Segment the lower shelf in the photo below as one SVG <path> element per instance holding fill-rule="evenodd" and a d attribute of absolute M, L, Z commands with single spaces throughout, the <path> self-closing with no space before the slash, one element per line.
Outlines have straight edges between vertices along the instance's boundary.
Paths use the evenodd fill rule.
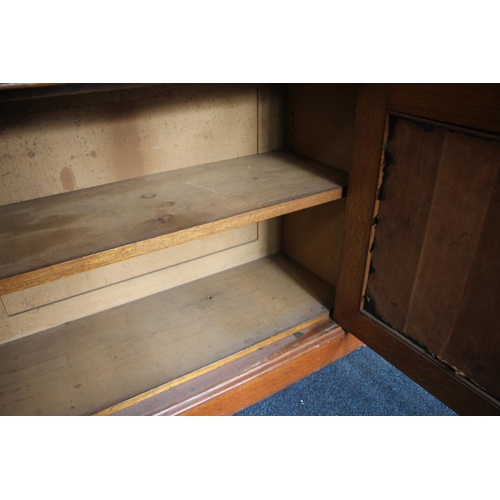
<path fill-rule="evenodd" d="M 291 333 L 286 336 L 279 335 L 269 340 L 266 344 L 255 351 L 243 355 L 211 370 L 202 370 L 176 380 L 103 411 L 99 415 L 133 416 L 138 415 L 150 415 L 215 416 L 232 415 L 268 397 L 359 348 L 363 343 L 329 319 L 325 319 L 299 332 Z"/>
<path fill-rule="evenodd" d="M 285 256 L 278 254 L 118 307 L 0 346 L 0 415 L 86 415 L 93 414 L 196 371 L 221 366 L 276 341 L 280 333 L 285 337 L 327 318 L 333 303 L 334 291 L 328 284 Z"/>

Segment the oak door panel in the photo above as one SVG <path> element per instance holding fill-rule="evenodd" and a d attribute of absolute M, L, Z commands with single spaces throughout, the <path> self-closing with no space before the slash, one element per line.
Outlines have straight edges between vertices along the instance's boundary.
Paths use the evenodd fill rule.
<path fill-rule="evenodd" d="M 499 197 L 500 141 L 498 135 L 500 91 L 498 86 L 466 85 L 361 85 L 355 127 L 353 157 L 347 201 L 345 246 L 334 314 L 335 320 L 460 414 L 500 414 L 500 315 L 497 304 L 500 297 L 500 268 L 498 261 L 500 246 L 500 201 Z"/>
<path fill-rule="evenodd" d="M 483 316 L 491 317 L 489 310 L 481 312 L 473 303 L 475 297 L 500 296 L 496 282 L 468 285 L 484 267 L 497 276 L 499 267 L 497 256 L 488 250 L 491 237 L 499 231 L 490 227 L 483 236 L 487 214 L 496 215 L 497 210 L 490 206 L 498 177 L 500 158 L 500 142 L 403 119 L 392 118 L 391 138 L 385 148 L 391 159 L 385 163 L 384 180 L 371 259 L 371 271 L 366 288 L 365 307 L 396 329 L 414 340 L 440 359 L 494 395 L 500 396 L 500 363 L 490 355 L 492 349 L 498 351 L 500 335 Z M 475 328 L 463 328 L 464 323 L 483 323 L 480 342 Z M 475 362 L 467 362 L 473 349 Z M 476 293 L 465 290 L 472 287 Z"/>

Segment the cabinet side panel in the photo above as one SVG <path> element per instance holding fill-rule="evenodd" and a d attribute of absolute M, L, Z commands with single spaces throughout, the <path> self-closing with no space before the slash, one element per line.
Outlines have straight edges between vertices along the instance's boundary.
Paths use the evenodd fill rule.
<path fill-rule="evenodd" d="M 350 167 L 358 86 L 354 84 L 294 84 L 288 86 L 287 99 L 287 120 L 286 135 L 287 149 L 345 171 L 349 171 Z M 344 237 L 345 201 L 337 202 L 285 216 L 283 226 L 283 248 L 286 253 L 332 285 L 336 287 L 340 270 L 340 263 Z"/>
<path fill-rule="evenodd" d="M 287 149 L 296 153 L 303 155 L 345 171 L 350 171 L 351 153 L 358 88 L 357 84 L 294 84 L 288 86 L 287 105 Z"/>
<path fill-rule="evenodd" d="M 285 111 L 286 106 L 285 99 L 285 84 L 261 84 L 258 89 L 258 152 L 262 153 L 285 148 L 285 120 L 286 122 Z"/>
<path fill-rule="evenodd" d="M 0 109 L 0 135 L 1 139 L 0 170 L 0 205 L 4 205 L 156 173 L 257 153 L 257 90 L 256 85 L 172 85 L 154 89 L 136 89 L 130 99 L 113 99 L 115 92 L 105 92 L 108 102 L 93 96 L 87 103 L 83 96 L 75 100 L 59 99 L 35 100 L 31 108 L 24 103 L 19 103 L 20 109 L 10 108 Z"/>
<path fill-rule="evenodd" d="M 345 221 L 345 198 L 333 202 L 290 214 L 284 217 L 283 226 L 283 251 L 333 286 L 337 284 L 339 275 L 342 245 Z"/>

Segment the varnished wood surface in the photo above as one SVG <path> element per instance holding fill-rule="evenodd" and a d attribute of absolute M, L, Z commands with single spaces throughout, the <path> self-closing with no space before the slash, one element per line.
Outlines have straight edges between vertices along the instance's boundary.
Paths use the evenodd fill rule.
<path fill-rule="evenodd" d="M 366 344 L 416 382 L 459 414 L 467 416 L 500 416 L 500 401 L 479 388 L 423 349 L 396 331 L 379 322 L 363 310 L 351 319 L 350 324 L 356 328 L 356 337 Z"/>
<path fill-rule="evenodd" d="M 360 85 L 354 133 L 352 164 L 349 179 L 349 194 L 346 201 L 345 239 L 337 294 L 336 298 L 334 319 L 348 331 L 356 333 L 350 324 L 352 317 L 357 315 L 363 290 L 367 257 L 370 249 L 370 242 L 379 183 L 382 148 L 386 126 L 386 114 L 387 92 L 383 85 Z"/>
<path fill-rule="evenodd" d="M 365 270 L 371 247 L 370 235 L 374 226 L 377 201 L 381 159 L 383 155 L 384 134 L 388 111 L 410 114 L 409 106 L 396 106 L 399 98 L 395 93 L 404 91 L 396 86 L 361 85 L 354 137 L 353 161 L 349 184 L 349 195 L 347 199 L 346 238 L 341 275 L 337 289 L 334 319 L 346 329 L 354 334 L 369 346 L 460 414 L 477 415 L 500 415 L 500 402 L 481 389 L 417 344 L 367 313 L 359 310 L 363 301 L 363 286 Z M 482 118 L 471 108 L 469 103 L 462 108 L 463 116 L 458 124 L 493 132 L 495 128 L 487 111 Z M 406 86 L 406 100 L 414 106 L 410 113 L 418 116 L 420 111 L 427 120 L 431 116 L 424 105 L 421 110 L 417 104 L 419 97 L 407 92 L 410 87 Z M 430 86 L 428 92 L 435 90 L 433 101 L 438 120 L 447 121 L 446 109 L 440 116 L 438 103 L 442 90 Z M 469 339 L 477 345 L 482 341 L 481 332 L 474 328 L 469 331 Z M 480 99 L 485 107 L 488 91 Z M 457 94 L 446 99 L 457 102 Z M 496 96 L 490 104 L 494 110 Z M 427 304 L 432 308 L 430 296 Z M 462 195 L 467 196 L 467 188 Z M 454 346 L 461 349 L 459 343 Z M 436 336 L 440 331 L 433 331 Z M 494 292 L 494 286 L 489 290 Z"/>
<path fill-rule="evenodd" d="M 111 408 L 101 414 L 122 416 L 131 415 L 231 415 L 269 396 L 360 347 L 361 343 L 353 336 L 345 333 L 338 325 L 327 319 L 296 333 L 277 338 L 274 342 L 235 360 L 174 387 L 166 387 L 164 391 L 150 395 L 145 394 L 143 399 L 115 409 Z"/>
<path fill-rule="evenodd" d="M 28 89 L 33 88 L 51 86 L 53 85 L 56 86 L 61 84 L 45 83 L 0 83 L 0 90 L 19 89 Z"/>
<path fill-rule="evenodd" d="M 206 236 L 338 199 L 343 195 L 342 182 L 337 180 L 317 162 L 286 152 L 276 152 L 224 161 L 125 181 L 7 206 L 0 208 L 0 294 L 9 293 L 63 277 L 120 261 Z"/>
<path fill-rule="evenodd" d="M 219 415 L 228 415 L 233 414 L 283 389 L 359 348 L 362 344 L 357 338 L 336 327 L 328 331 L 309 336 L 293 345 L 279 356 L 271 357 L 268 363 L 256 367 L 241 375 L 236 375 L 225 383 L 201 396 L 198 401 L 186 401 L 192 405 L 180 405 L 178 414 L 186 416 Z M 337 382 L 332 380 L 332 385 Z"/>
<path fill-rule="evenodd" d="M 117 84 L 103 84 L 89 83 L 85 84 L 79 83 L 5 83 L 0 85 L 0 101 L 13 101 L 29 99 L 86 93 L 133 88 L 155 84 Z"/>
<path fill-rule="evenodd" d="M 343 199 L 289 214 L 283 217 L 283 251 L 288 255 L 322 278 L 333 286 L 337 285 L 340 268 L 341 255 L 345 225 L 345 199 Z"/>
<path fill-rule="evenodd" d="M 397 330 L 406 334 L 439 358 L 500 399 L 500 339 L 498 335 L 500 324 L 493 297 L 499 298 L 500 265 L 497 256 L 497 240 L 500 204 L 498 189 L 500 178 L 500 141 L 486 140 L 472 135 L 437 127 L 433 128 L 399 118 L 395 121 L 393 137 L 388 148 L 394 162 L 388 168 L 379 214 L 372 260 L 373 273 L 368 280 L 367 294 L 372 301 L 372 310 Z"/>
<path fill-rule="evenodd" d="M 354 84 L 289 84 L 287 95 L 287 149 L 296 153 L 306 156 L 344 171 L 349 171 L 351 163 L 351 156 L 355 113 L 357 100 L 358 86 Z"/>
<path fill-rule="evenodd" d="M 289 84 L 287 95 L 287 148 L 291 151 L 309 157 L 346 172 L 346 179 L 351 162 L 353 132 L 358 88 L 357 84 Z M 283 248 L 286 253 L 336 287 L 340 271 L 340 263 L 344 234 L 345 202 L 336 202 L 287 215 L 283 219 Z"/>
<path fill-rule="evenodd" d="M 490 201 L 474 256 L 469 269 L 468 278 L 463 294 L 460 309 L 453 330 L 453 334 L 445 348 L 446 356 L 455 362 L 464 373 L 469 373 L 473 379 L 489 390 L 500 399 L 500 309 L 498 302 L 500 295 L 500 234 L 500 183 L 498 178 L 492 190 Z"/>
<path fill-rule="evenodd" d="M 390 318 L 390 322 L 395 329 L 403 332 L 412 293 L 414 276 L 420 262 L 421 244 L 424 240 L 439 164 L 445 131 L 441 129 L 432 134 L 425 131 L 423 126 L 412 122 L 402 122 L 393 119 L 391 123 L 396 124 L 388 153 L 399 161 L 389 161 L 384 170 L 386 177 L 384 181 L 383 198 L 379 206 L 371 262 L 373 273 L 369 275 L 366 293 L 382 316 Z M 397 193 L 393 188 L 394 184 L 398 186 Z M 384 250 L 390 248 L 390 253 Z"/>
<path fill-rule="evenodd" d="M 0 346 L 0 415 L 85 415 L 95 413 L 214 363 L 244 351 L 282 332 L 293 333 L 317 321 L 327 318 L 333 302 L 333 289 L 323 281 L 289 259 L 278 254 L 118 307 Z"/>
<path fill-rule="evenodd" d="M 388 90 L 388 110 L 452 124 L 500 134 L 500 84 L 392 84 Z"/>

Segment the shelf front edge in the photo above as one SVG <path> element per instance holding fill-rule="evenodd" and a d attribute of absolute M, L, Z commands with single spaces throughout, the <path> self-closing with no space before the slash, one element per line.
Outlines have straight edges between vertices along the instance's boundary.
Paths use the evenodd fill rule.
<path fill-rule="evenodd" d="M 342 198 L 344 194 L 345 188 L 339 188 L 276 204 L 197 226 L 119 247 L 103 251 L 98 253 L 67 261 L 9 277 L 0 280 L 0 296 L 19 291 L 114 263 L 188 242 L 193 240 L 244 226 L 322 204 Z"/>

